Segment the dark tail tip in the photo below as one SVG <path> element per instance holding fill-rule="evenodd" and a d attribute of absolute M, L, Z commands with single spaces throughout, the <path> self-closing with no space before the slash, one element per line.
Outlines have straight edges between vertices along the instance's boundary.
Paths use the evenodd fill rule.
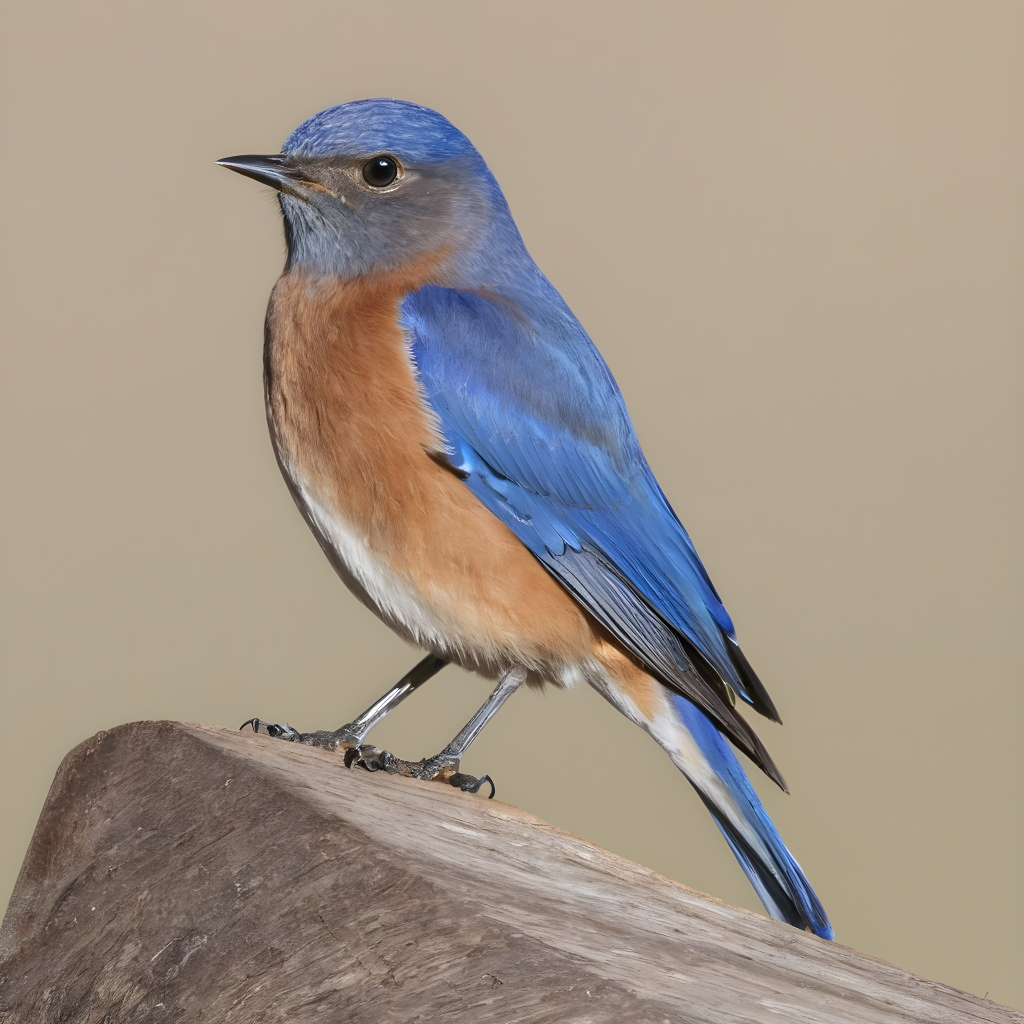
<path fill-rule="evenodd" d="M 773 863 L 766 863 L 740 832 L 707 796 L 701 793 L 702 798 L 762 902 L 772 917 L 828 940 L 834 939 L 834 931 L 824 909 L 800 868 L 777 835 L 768 835 L 775 830 L 767 820 L 762 838 L 766 840 L 773 855 Z"/>

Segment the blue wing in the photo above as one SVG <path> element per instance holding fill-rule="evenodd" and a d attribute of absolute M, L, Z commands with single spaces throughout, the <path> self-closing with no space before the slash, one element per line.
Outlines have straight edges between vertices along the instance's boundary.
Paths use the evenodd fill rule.
<path fill-rule="evenodd" d="M 479 500 L 504 522 L 565 588 L 663 683 L 695 704 L 744 752 L 784 789 L 785 784 L 759 739 L 731 704 L 734 693 L 768 717 L 779 720 L 773 704 L 735 642 L 733 626 L 691 542 L 646 463 L 620 393 L 604 361 L 558 293 L 546 284 L 512 298 L 427 286 L 405 296 L 400 315 L 425 395 L 440 421 L 450 462 Z"/>

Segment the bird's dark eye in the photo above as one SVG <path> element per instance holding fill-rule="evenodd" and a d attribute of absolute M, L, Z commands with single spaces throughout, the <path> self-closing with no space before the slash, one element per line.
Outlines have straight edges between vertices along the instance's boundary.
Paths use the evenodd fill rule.
<path fill-rule="evenodd" d="M 380 155 L 372 158 L 363 166 L 363 176 L 366 183 L 375 188 L 385 188 L 394 182 L 398 176 L 399 165 L 396 159 L 388 155 Z"/>

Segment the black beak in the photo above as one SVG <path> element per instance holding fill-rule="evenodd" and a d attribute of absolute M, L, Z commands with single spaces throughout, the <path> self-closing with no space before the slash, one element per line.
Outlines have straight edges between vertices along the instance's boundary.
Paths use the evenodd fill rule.
<path fill-rule="evenodd" d="M 302 179 L 289 168 L 284 155 L 240 155 L 217 160 L 218 164 L 270 186 L 274 189 L 296 195 L 295 183 Z"/>

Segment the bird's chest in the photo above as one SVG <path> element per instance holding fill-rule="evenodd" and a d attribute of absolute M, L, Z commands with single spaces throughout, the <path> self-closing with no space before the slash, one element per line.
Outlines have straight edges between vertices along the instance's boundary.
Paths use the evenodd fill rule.
<path fill-rule="evenodd" d="M 268 418 L 279 463 L 298 506 L 336 569 L 355 594 L 400 634 L 459 664 L 492 673 L 517 663 L 552 678 L 590 656 L 593 634 L 581 610 L 504 524 L 480 503 L 457 475 L 432 456 L 443 450 L 438 430 L 420 392 L 397 315 L 399 302 L 410 287 L 364 281 L 346 285 L 311 282 L 286 274 L 276 286 L 267 316 L 266 387 Z"/>
<path fill-rule="evenodd" d="M 441 444 L 418 389 L 398 316 L 398 303 L 406 288 L 378 280 L 347 283 L 284 276 L 275 288 L 268 311 L 265 357 L 265 376 L 268 419 L 277 458 L 297 504 L 329 557 L 358 596 L 392 622 L 407 621 L 411 632 L 422 633 L 430 616 L 414 583 L 418 573 L 408 571 L 410 554 L 425 546 L 423 536 L 433 496 L 446 474 L 427 455 Z"/>

